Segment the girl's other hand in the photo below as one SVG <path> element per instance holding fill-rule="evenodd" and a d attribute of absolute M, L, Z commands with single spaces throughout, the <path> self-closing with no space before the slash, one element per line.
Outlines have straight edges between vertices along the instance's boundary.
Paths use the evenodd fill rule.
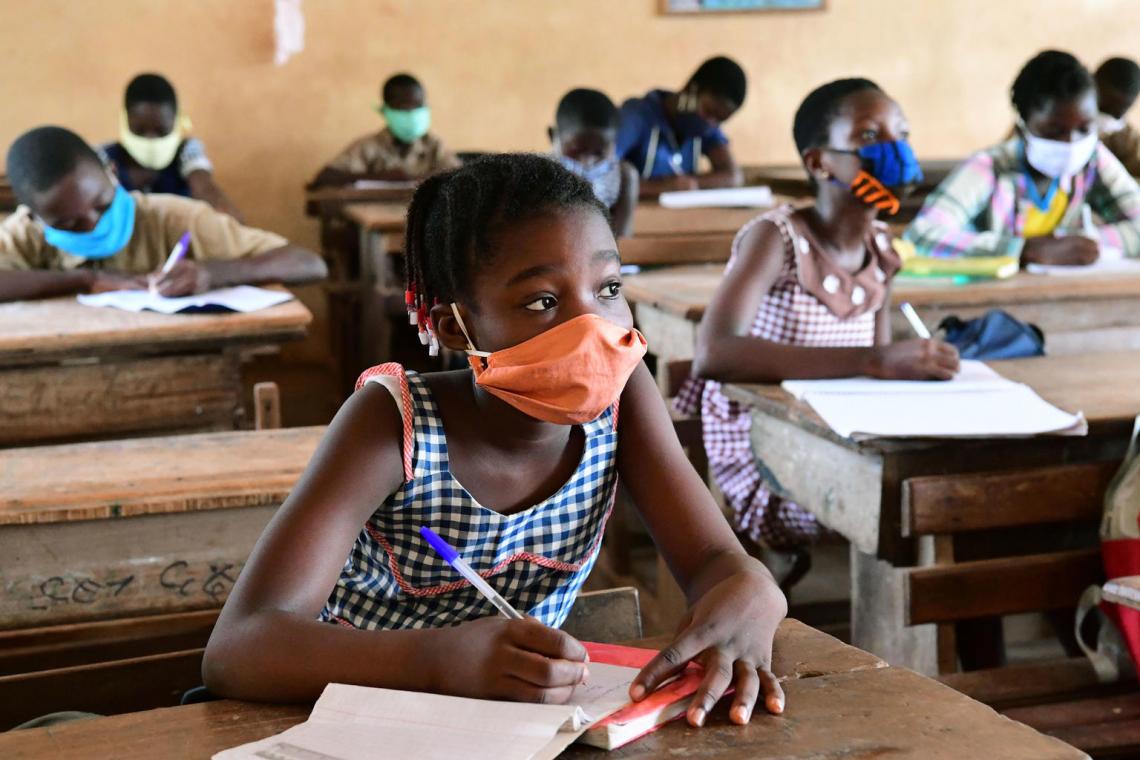
<path fill-rule="evenodd" d="M 534 619 L 513 620 L 497 616 L 484 618 L 454 627 L 425 632 L 424 660 L 432 674 L 430 690 L 439 693 L 469 697 L 555 704 L 566 703 L 577 684 L 584 683 L 588 675 L 586 648 L 566 632 L 549 627 Z"/>
<path fill-rule="evenodd" d="M 703 725 L 709 711 L 730 687 L 735 690 L 729 714 L 731 722 L 741 725 L 749 722 L 757 699 L 762 696 L 765 708 L 772 714 L 782 714 L 786 696 L 771 670 L 772 648 L 775 631 L 786 614 L 786 600 L 770 577 L 742 570 L 726 578 L 707 591 L 691 608 L 672 643 L 643 668 L 631 687 L 630 698 L 640 701 L 695 659 L 705 667 L 704 679 L 694 696 L 687 713 L 688 722 L 696 728 Z"/>
<path fill-rule="evenodd" d="M 1063 266 L 1086 266 L 1095 263 L 1099 257 L 1099 244 L 1094 240 L 1082 235 L 1072 235 L 1060 237 L 1048 235 L 1026 239 L 1021 258 L 1022 264 L 1032 263 L 1037 264 Z"/>
<path fill-rule="evenodd" d="M 942 341 L 931 339 L 913 339 L 876 347 L 873 351 L 867 375 L 881 379 L 914 380 L 951 380 L 959 370 L 959 354 L 955 347 Z"/>

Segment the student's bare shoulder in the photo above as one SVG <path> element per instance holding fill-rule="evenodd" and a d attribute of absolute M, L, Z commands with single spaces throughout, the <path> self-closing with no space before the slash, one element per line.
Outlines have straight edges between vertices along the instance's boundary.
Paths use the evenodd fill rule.
<path fill-rule="evenodd" d="M 472 374 L 469 369 L 424 373 L 419 376 L 437 403 L 453 403 L 462 399 L 465 400 L 471 397 Z"/>

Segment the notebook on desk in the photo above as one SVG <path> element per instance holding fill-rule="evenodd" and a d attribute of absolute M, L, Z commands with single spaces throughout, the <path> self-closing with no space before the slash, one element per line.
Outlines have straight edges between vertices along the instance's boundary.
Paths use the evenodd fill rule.
<path fill-rule="evenodd" d="M 659 202 L 662 207 L 669 208 L 731 207 L 771 207 L 775 202 L 770 188 L 766 186 L 754 186 L 752 187 L 728 188 L 667 192 L 659 194 Z"/>
<path fill-rule="evenodd" d="M 267 289 L 243 285 L 210 291 L 186 297 L 169 298 L 144 290 L 127 290 L 77 296 L 77 301 L 85 306 L 114 308 L 137 313 L 145 310 L 168 314 L 236 312 L 248 313 L 272 307 L 293 300 L 293 295 L 287 291 Z"/>
<path fill-rule="evenodd" d="M 654 657 L 656 651 L 587 643 L 590 658 L 588 682 L 576 689 L 567 705 L 546 705 L 474 699 L 330 683 L 315 705 L 308 721 L 272 737 L 218 753 L 213 760 L 371 760 L 382 745 L 385 757 L 413 757 L 424 760 L 456 760 L 546 760 L 555 756 L 576 740 L 607 749 L 616 748 L 683 714 L 702 677 L 695 665 L 635 706 L 629 704 L 628 689 L 641 667 Z"/>
<path fill-rule="evenodd" d="M 1025 437 L 1044 434 L 1086 435 L 1087 425 L 1081 413 L 1068 413 L 1048 403 L 1028 386 L 1008 380 L 981 362 L 962 360 L 959 374 L 951 381 L 901 381 L 855 378 L 836 380 L 786 381 L 781 386 L 798 399 L 806 402 L 839 435 L 857 440 L 872 438 L 958 438 Z"/>

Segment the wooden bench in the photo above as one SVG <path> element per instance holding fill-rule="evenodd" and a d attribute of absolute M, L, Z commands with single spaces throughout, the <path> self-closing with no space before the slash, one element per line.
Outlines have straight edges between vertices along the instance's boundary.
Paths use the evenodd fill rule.
<path fill-rule="evenodd" d="M 1095 527 L 1102 514 L 1105 490 L 1120 464 L 1118 459 L 996 473 L 975 473 L 910 478 L 903 483 L 903 533 L 930 543 L 930 563 L 908 572 L 904 588 L 908 624 L 937 623 L 938 663 L 942 681 L 1014 718 L 1078 746 L 1098 757 L 1140 751 L 1140 694 L 1134 694 L 1136 684 L 1099 684 L 1091 664 L 1083 657 L 1037 662 L 958 673 L 956 624 L 1017 613 L 1071 610 L 1085 589 L 1104 580 Z M 1087 530 L 1091 544 L 1046 552 L 1033 545 L 1034 528 L 1066 524 Z"/>

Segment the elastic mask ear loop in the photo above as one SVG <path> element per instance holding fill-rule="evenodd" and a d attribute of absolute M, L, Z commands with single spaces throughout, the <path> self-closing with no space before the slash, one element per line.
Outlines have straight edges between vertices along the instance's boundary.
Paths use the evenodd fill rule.
<path fill-rule="evenodd" d="M 470 356 L 474 356 L 484 358 L 490 357 L 492 353 L 476 350 L 473 343 L 470 338 L 468 331 L 455 303 L 453 302 L 451 305 L 452 312 L 467 342 L 466 353 Z"/>

